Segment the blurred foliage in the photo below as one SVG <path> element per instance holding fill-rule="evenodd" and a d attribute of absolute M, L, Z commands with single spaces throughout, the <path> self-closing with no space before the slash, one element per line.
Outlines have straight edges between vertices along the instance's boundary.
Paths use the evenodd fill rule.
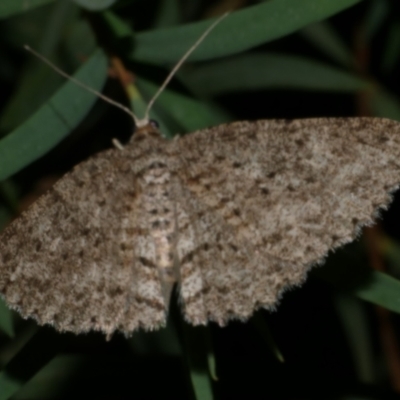
<path fill-rule="evenodd" d="M 112 137 L 125 143 L 134 128 L 129 117 L 61 77 L 22 49 L 27 43 L 84 83 L 131 107 L 140 115 L 145 105 L 172 66 L 210 24 L 214 10 L 238 8 L 218 26 L 193 54 L 155 104 L 153 115 L 160 123 L 165 134 L 170 136 L 233 120 L 327 116 L 374 115 L 400 120 L 399 86 L 400 40 L 400 4 L 386 0 L 312 0 L 228 1 L 128 0 L 1 0 L 0 5 L 0 223 L 2 227 L 44 191 L 46 187 L 80 161 L 111 145 Z M 388 322 L 395 341 L 399 338 L 400 285 L 399 200 L 396 196 L 391 208 L 384 212 L 380 227 L 367 241 L 364 237 L 328 256 L 325 265 L 314 270 L 303 287 L 287 293 L 275 313 L 260 311 L 247 323 L 234 322 L 225 327 L 193 328 L 182 321 L 177 301 L 172 301 L 168 328 L 155 332 L 136 332 L 128 339 L 116 334 L 109 343 L 99 334 L 75 335 L 58 333 L 50 327 L 38 327 L 33 321 L 25 321 L 0 303 L 0 399 L 107 398 L 183 398 L 358 399 L 393 399 L 399 396 L 400 379 L 393 371 L 393 360 L 400 355 L 394 352 L 388 357 L 385 326 Z M 119 58 L 134 75 L 134 84 L 125 91 L 107 67 L 107 59 Z M 371 269 L 373 250 L 386 260 L 387 271 Z M 386 320 L 382 319 L 382 310 L 394 311 Z"/>

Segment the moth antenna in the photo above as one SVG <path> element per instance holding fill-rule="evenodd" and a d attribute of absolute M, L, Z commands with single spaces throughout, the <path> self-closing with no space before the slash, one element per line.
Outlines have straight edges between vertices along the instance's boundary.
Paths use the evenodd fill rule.
<path fill-rule="evenodd" d="M 114 106 L 119 108 L 132 117 L 137 126 L 140 121 L 136 116 L 130 109 L 108 97 L 94 89 L 86 85 L 75 78 L 66 73 L 42 55 L 27 45 L 24 45 L 24 48 L 39 59 L 45 63 L 62 76 L 71 81 L 75 84 L 81 87 L 87 91 L 94 94 L 101 99 L 106 102 Z"/>
<path fill-rule="evenodd" d="M 171 80 L 175 74 L 190 55 L 201 43 L 206 37 L 224 18 L 228 16 L 230 12 L 227 12 L 214 21 L 206 30 L 189 49 L 177 63 L 165 79 L 163 83 L 149 102 L 146 108 L 144 118 L 140 119 L 127 107 L 117 102 L 94 89 L 88 86 L 66 73 L 45 57 L 27 45 L 24 45 L 24 48 L 53 69 L 57 73 L 89 92 L 94 94 L 104 101 L 122 110 L 133 118 L 136 127 L 141 127 L 147 125 L 149 122 L 149 115 L 151 108 L 156 100 Z"/>
<path fill-rule="evenodd" d="M 230 12 L 226 12 L 211 24 L 206 30 L 189 49 L 177 63 L 168 75 L 164 81 L 155 94 L 149 102 L 146 109 L 145 114 L 143 119 L 138 122 L 142 125 L 147 124 L 149 119 L 149 112 L 155 101 L 165 88 L 182 65 L 190 55 L 201 43 L 206 37 L 224 18 L 228 16 Z"/>

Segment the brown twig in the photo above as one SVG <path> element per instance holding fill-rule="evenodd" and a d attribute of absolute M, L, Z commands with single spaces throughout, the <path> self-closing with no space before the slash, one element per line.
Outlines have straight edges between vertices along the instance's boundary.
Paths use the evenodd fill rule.
<path fill-rule="evenodd" d="M 116 56 L 112 56 L 110 59 L 111 66 L 109 69 L 108 73 L 110 77 L 118 79 L 128 95 L 128 92 L 127 87 L 133 83 L 135 82 L 135 78 L 134 74 L 130 71 L 127 70 L 124 65 L 120 58 Z"/>

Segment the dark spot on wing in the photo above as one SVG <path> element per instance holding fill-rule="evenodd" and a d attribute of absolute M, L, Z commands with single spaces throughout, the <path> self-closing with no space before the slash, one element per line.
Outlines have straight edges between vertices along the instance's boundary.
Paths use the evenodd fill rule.
<path fill-rule="evenodd" d="M 166 168 L 167 166 L 166 164 L 161 162 L 156 161 L 152 163 L 151 163 L 148 167 L 149 170 L 153 169 L 162 168 Z"/>
<path fill-rule="evenodd" d="M 237 252 L 239 249 L 237 246 L 231 243 L 229 243 L 230 248 L 234 251 Z"/>
<path fill-rule="evenodd" d="M 3 262 L 6 263 L 11 260 L 12 256 L 11 253 L 6 253 L 4 254 L 3 255 Z"/>
<path fill-rule="evenodd" d="M 294 192 L 295 190 L 295 189 L 290 183 L 287 187 L 287 188 L 290 192 Z"/>
<path fill-rule="evenodd" d="M 155 268 L 156 267 L 154 263 L 147 259 L 143 257 L 139 257 L 139 261 L 143 266 L 151 268 Z"/>

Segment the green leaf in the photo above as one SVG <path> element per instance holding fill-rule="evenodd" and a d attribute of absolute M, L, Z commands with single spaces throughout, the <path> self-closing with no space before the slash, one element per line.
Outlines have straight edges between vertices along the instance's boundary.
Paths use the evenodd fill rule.
<path fill-rule="evenodd" d="M 383 71 L 387 73 L 393 69 L 400 58 L 400 23 L 396 21 L 390 26 L 389 31 L 387 38 L 382 60 L 382 67 Z"/>
<path fill-rule="evenodd" d="M 312 272 L 319 277 L 327 281 L 344 292 L 360 298 L 395 312 L 400 313 L 400 281 L 384 273 L 373 270 L 366 267 L 365 253 L 360 252 L 360 247 L 358 242 L 354 242 L 329 257 L 326 265 L 322 268 L 317 268 Z"/>
<path fill-rule="evenodd" d="M 364 25 L 365 34 L 370 41 L 385 21 L 387 16 L 389 12 L 389 3 L 385 0 L 371 0 L 366 15 Z"/>
<path fill-rule="evenodd" d="M 194 68 L 187 72 L 183 71 L 181 75 L 189 89 L 201 95 L 213 96 L 233 91 L 241 90 L 245 91 L 252 90 L 260 90 L 268 88 L 278 88 L 341 92 L 353 92 L 367 89 L 370 84 L 366 81 L 350 73 L 320 62 L 313 61 L 302 57 L 274 54 L 250 54 L 224 60 L 218 61 Z"/>
<path fill-rule="evenodd" d="M 328 22 L 324 21 L 307 26 L 299 32 L 304 37 L 322 52 L 328 56 L 333 60 L 346 67 L 350 67 L 353 66 L 353 56 L 348 48 L 341 38 L 331 26 Z"/>
<path fill-rule="evenodd" d="M 197 400 L 208 400 L 213 399 L 212 383 L 209 371 L 210 354 L 212 351 L 210 348 L 210 343 L 207 330 L 209 328 L 199 327 L 194 328 L 185 323 L 182 324 L 183 330 L 184 352 L 189 369 L 192 386 Z M 214 368 L 211 373 L 215 374 Z M 212 360 L 211 364 L 216 361 Z"/>
<path fill-rule="evenodd" d="M 27 382 L 43 368 L 57 353 L 60 349 L 65 336 L 60 335 L 56 336 L 58 340 L 55 340 L 55 333 L 50 329 L 41 329 L 3 369 L 0 373 L 0 400 L 8 399 L 18 391 Z"/>
<path fill-rule="evenodd" d="M 371 99 L 370 105 L 373 115 L 377 116 L 396 120 L 400 121 L 400 100 L 394 95 L 383 90 L 378 90 Z"/>
<path fill-rule="evenodd" d="M 110 11 L 105 11 L 102 15 L 106 25 L 110 28 L 114 35 L 117 39 L 121 39 L 127 37 L 134 37 L 134 32 L 130 28 L 129 24 L 127 23 L 116 14 Z"/>
<path fill-rule="evenodd" d="M 11 98 L 2 113 L 0 128 L 2 132 L 8 132 L 14 129 L 37 109 L 38 105 L 47 100 L 65 80 L 59 75 L 51 71 L 48 66 L 31 55 L 27 54 L 29 61 L 24 68 L 19 79 L 19 83 Z M 64 31 L 69 28 L 72 22 L 76 20 L 78 10 L 76 6 L 68 0 L 61 0 L 48 9 L 44 16 L 37 16 L 33 25 L 41 26 L 41 33 L 33 36 L 31 32 L 25 32 L 25 36 L 18 38 L 23 42 L 18 42 L 17 46 L 22 48 L 21 43 L 26 43 L 34 48 L 45 57 L 52 60 L 58 65 L 62 62 L 56 57 L 57 53 L 56 50 L 60 44 Z M 26 16 L 17 18 L 19 24 L 30 24 L 33 18 L 30 19 Z M 70 54 L 68 65 L 73 64 L 78 57 L 72 57 Z M 81 42 L 86 42 L 88 36 L 85 36 L 85 40 L 80 39 Z M 13 35 L 14 31 L 10 30 L 9 35 Z M 63 51 L 64 61 L 67 55 Z M 77 53 L 70 53 L 75 56 Z M 45 86 L 42 82 L 46 82 Z"/>
<path fill-rule="evenodd" d="M 75 354 L 68 355 L 62 354 L 56 356 L 23 386 L 13 398 L 14 400 L 23 399 L 56 399 L 65 396 L 66 388 L 70 388 L 71 380 L 78 371 L 84 371 L 86 358 L 85 355 Z M 70 398 L 75 397 L 71 395 Z"/>
<path fill-rule="evenodd" d="M 366 314 L 366 310 L 361 301 L 351 296 L 341 293 L 337 293 L 334 299 L 338 314 L 341 320 L 353 358 L 356 372 L 360 381 L 365 384 L 375 384 L 375 373 L 374 354 L 372 340 L 369 327 L 369 322 Z"/>
<path fill-rule="evenodd" d="M 358 287 L 354 288 L 352 292 L 354 295 L 362 299 L 373 303 L 395 312 L 400 313 L 400 281 L 384 273 L 370 270 L 368 274 L 365 274 L 366 282 Z"/>
<path fill-rule="evenodd" d="M 203 60 L 235 54 L 289 34 L 309 24 L 331 16 L 361 1 L 359 0 L 273 0 L 232 13 L 226 18 L 211 32 L 210 37 L 203 42 L 190 58 L 193 61 Z M 181 26 L 136 34 L 136 45 L 131 55 L 134 60 L 152 63 L 173 62 L 179 59 L 211 24 L 211 20 Z"/>
<path fill-rule="evenodd" d="M 55 0 L 0 0 L 0 19 L 9 17 L 15 14 L 27 12 L 39 6 L 47 4 L 52 2 Z"/>
<path fill-rule="evenodd" d="M 19 390 L 22 385 L 20 381 L 16 378 L 9 374 L 4 371 L 0 372 L 0 400 L 4 400 L 8 399 L 15 393 Z"/>
<path fill-rule="evenodd" d="M 180 20 L 180 2 L 177 0 L 162 0 L 159 5 L 159 8 L 157 14 L 156 20 L 154 24 L 157 28 L 162 28 L 170 26 L 173 26 L 178 24 Z"/>
<path fill-rule="evenodd" d="M 0 141 L 0 180 L 6 179 L 46 153 L 55 146 L 75 128 L 85 116 L 96 100 L 96 96 L 79 87 L 70 81 L 63 85 L 61 89 L 28 120 Z M 107 60 L 103 52 L 97 51 L 74 76 L 80 81 L 97 90 L 101 90 L 107 75 Z"/>
<path fill-rule="evenodd" d="M 0 329 L 10 337 L 14 337 L 14 330 L 12 318 L 12 313 L 2 298 L 0 298 Z"/>
<path fill-rule="evenodd" d="M 38 325 L 31 320 L 27 321 L 21 321 L 22 318 L 17 315 L 13 313 L 14 324 L 17 328 L 16 332 L 12 339 L 7 341 L 6 345 L 0 347 L 0 365 L 2 369 L 6 365 L 22 350 L 38 331 L 39 329 Z"/>
<path fill-rule="evenodd" d="M 106 9 L 112 6 L 116 1 L 117 0 L 73 0 L 76 4 L 90 11 L 98 11 Z"/>

